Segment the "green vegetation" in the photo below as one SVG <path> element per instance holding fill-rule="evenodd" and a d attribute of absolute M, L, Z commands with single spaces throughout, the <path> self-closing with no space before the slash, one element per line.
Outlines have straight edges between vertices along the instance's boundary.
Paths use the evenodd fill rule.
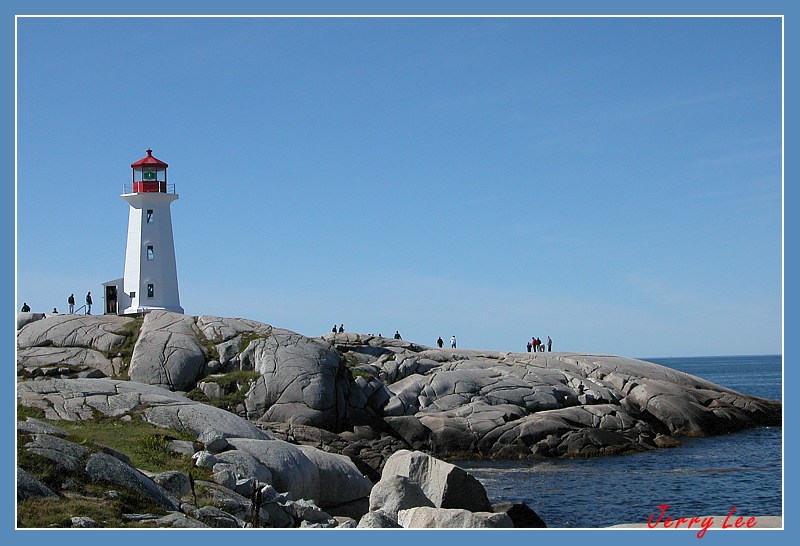
<path fill-rule="evenodd" d="M 17 526 L 21 528 L 43 528 L 54 527 L 58 528 L 71 527 L 71 515 L 78 515 L 90 518 L 104 528 L 133 527 L 122 519 L 123 509 L 122 499 L 99 499 L 80 496 L 61 499 L 27 499 L 19 501 L 17 507 Z M 127 506 L 124 511 L 128 511 Z"/>
<path fill-rule="evenodd" d="M 339 355 L 340 359 L 339 376 L 342 377 L 342 373 L 349 374 L 349 379 L 351 381 L 358 377 L 362 377 L 368 381 L 374 378 L 374 374 L 370 371 L 363 368 L 361 363 L 349 352 L 341 352 L 340 350 Z"/>
<path fill-rule="evenodd" d="M 216 346 L 219 342 L 220 344 L 223 340 L 219 336 L 213 340 L 209 340 L 201 331 L 196 337 L 198 341 L 204 349 L 207 359 L 208 360 L 219 360 L 220 356 L 219 352 Z"/>
<path fill-rule="evenodd" d="M 68 440 L 97 450 L 107 447 L 126 454 L 131 460 L 133 466 L 151 472 L 161 472 L 169 470 L 177 470 L 188 474 L 189 471 L 203 473 L 203 469 L 193 468 L 190 456 L 173 452 L 170 448 L 169 441 L 175 439 L 179 440 L 194 441 L 196 437 L 191 433 L 159 428 L 135 417 L 128 421 L 100 416 L 90 421 L 67 421 L 42 419 L 42 411 L 19 406 L 17 411 L 18 419 L 22 420 L 28 417 L 34 417 L 59 427 L 69 433 Z M 22 447 L 25 442 L 21 440 L 18 443 L 18 457 L 21 461 L 27 453 Z M 20 464 L 27 470 L 31 471 L 27 466 Z"/>
<path fill-rule="evenodd" d="M 210 376 L 204 379 L 204 381 L 214 382 L 218 384 L 224 389 L 228 390 L 234 388 L 241 389 L 242 386 L 248 386 L 254 381 L 258 379 L 261 375 L 259 372 L 250 370 L 239 370 L 218 376 Z"/>
<path fill-rule="evenodd" d="M 25 420 L 28 418 L 44 419 L 45 412 L 42 409 L 24 406 L 17 406 L 17 420 L 20 421 Z"/>
<path fill-rule="evenodd" d="M 241 335 L 239 348 L 239 352 L 244 351 L 249 345 L 253 341 L 257 339 L 267 339 L 269 337 L 256 332 L 252 331 L 250 332 L 246 332 Z"/>
<path fill-rule="evenodd" d="M 55 491 L 59 490 L 64 479 L 64 473 L 52 460 L 37 454 L 30 452 L 22 447 L 32 440 L 30 436 L 20 433 L 18 436 L 17 465 L 27 471 L 38 479 L 49 488 Z"/>
<path fill-rule="evenodd" d="M 237 405 L 243 403 L 252 383 L 258 379 L 261 375 L 259 372 L 247 370 L 240 370 L 217 376 L 207 376 L 201 381 L 206 382 L 213 382 L 218 384 L 226 394 L 220 397 L 211 399 L 207 396 L 198 388 L 193 389 L 187 393 L 187 397 L 193 400 L 209 404 L 219 408 L 234 412 Z"/>
<path fill-rule="evenodd" d="M 107 353 L 105 357 L 112 359 L 119 355 L 123 360 L 123 368 L 120 372 L 118 379 L 128 380 L 129 378 L 127 374 L 136 342 L 140 334 L 143 321 L 143 317 L 135 317 L 125 324 L 117 333 L 125 337 L 125 340 L 121 346 Z"/>
<path fill-rule="evenodd" d="M 17 433 L 17 464 L 54 491 L 65 496 L 58 499 L 26 499 L 18 502 L 17 525 L 26 528 L 71 527 L 71 516 L 78 515 L 91 518 L 102 527 L 149 527 L 148 522 L 130 522 L 124 519 L 123 513 L 165 513 L 137 494 L 124 488 L 100 483 L 92 483 L 82 471 L 67 473 L 53 461 L 24 448 L 32 440 L 29 434 Z M 207 468 L 194 468 L 190 456 L 172 451 L 169 440 L 176 439 L 194 441 L 194 436 L 189 433 L 155 427 L 134 417 L 131 421 L 98 417 L 90 421 L 78 422 L 42 419 L 69 432 L 67 440 L 85 446 L 92 452 L 110 448 L 125 454 L 131 459 L 132 466 L 153 473 L 175 470 L 192 475 L 199 480 L 211 480 L 211 470 Z M 18 419 L 29 417 L 42 418 L 42 411 L 18 406 Z M 66 493 L 62 488 L 67 477 L 75 483 Z M 109 489 L 118 490 L 119 496 L 110 499 L 106 494 Z"/>
<path fill-rule="evenodd" d="M 70 441 L 84 445 L 105 446 L 124 453 L 130 457 L 133 466 L 151 472 L 161 472 L 169 470 L 176 470 L 186 473 L 195 470 L 189 456 L 173 452 L 170 448 L 169 441 L 175 439 L 191 441 L 195 439 L 192 434 L 163 429 L 136 419 L 129 420 L 92 420 L 90 425 L 86 423 L 66 421 L 53 422 L 70 433 Z"/>
<path fill-rule="evenodd" d="M 349 370 L 353 377 L 354 378 L 361 377 L 368 381 L 374 379 L 374 375 L 368 371 L 358 368 L 350 368 Z"/>

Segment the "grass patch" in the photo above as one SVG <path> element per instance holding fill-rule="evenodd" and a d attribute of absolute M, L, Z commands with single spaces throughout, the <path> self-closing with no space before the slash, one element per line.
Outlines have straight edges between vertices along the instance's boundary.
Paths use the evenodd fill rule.
<path fill-rule="evenodd" d="M 29 436 L 18 434 L 18 442 L 17 465 L 25 470 L 53 491 L 59 491 L 65 478 L 64 471 L 52 460 L 23 448 L 31 439 Z"/>
<path fill-rule="evenodd" d="M 192 441 L 196 439 L 193 434 L 160 428 L 134 418 L 128 422 L 117 419 L 97 419 L 86 422 L 60 421 L 48 421 L 67 431 L 70 435 L 67 439 L 75 443 L 97 448 L 104 446 L 121 452 L 130 457 L 133 466 L 151 472 L 163 472 L 169 470 L 175 470 L 188 474 L 189 470 L 195 472 L 202 469 L 195 469 L 189 456 L 173 452 L 169 447 L 169 440 L 174 439 Z"/>
<path fill-rule="evenodd" d="M 356 368 L 350 368 L 349 370 L 353 378 L 361 377 L 368 381 L 375 379 L 373 374 L 362 369 Z"/>
<path fill-rule="evenodd" d="M 221 339 L 215 340 L 211 340 L 206 337 L 202 332 L 199 332 L 196 337 L 198 341 L 203 348 L 207 358 L 207 360 L 215 360 L 219 361 L 220 355 L 216 345 L 222 341 Z"/>
<path fill-rule="evenodd" d="M 207 376 L 201 381 L 216 383 L 222 387 L 223 391 L 228 392 L 224 396 L 213 398 L 209 398 L 203 391 L 198 388 L 192 389 L 186 396 L 193 400 L 209 404 L 228 411 L 235 412 L 238 405 L 243 403 L 252 383 L 262 375 L 258 372 L 249 370 L 238 370 L 229 373 L 217 376 Z"/>
<path fill-rule="evenodd" d="M 18 405 L 16 414 L 17 416 L 17 421 L 23 421 L 27 419 L 27 418 L 44 419 L 45 413 L 43 409 L 25 406 Z"/>
<path fill-rule="evenodd" d="M 93 484 L 87 486 L 86 494 L 74 494 L 62 498 L 30 499 L 20 500 L 17 505 L 17 526 L 21 528 L 71 528 L 71 517 L 89 517 L 103 528 L 121 528 L 150 527 L 147 522 L 132 522 L 122 517 L 126 513 L 151 513 L 157 515 L 166 515 L 164 510 L 154 506 L 135 493 L 107 485 Z M 106 495 L 111 487 L 120 493 L 119 497 L 111 498 Z"/>
<path fill-rule="evenodd" d="M 134 317 L 123 326 L 117 333 L 125 338 L 123 344 L 106 354 L 107 358 L 112 359 L 119 355 L 123 361 L 123 367 L 116 379 L 129 380 L 128 371 L 132 357 L 134 348 L 140 334 L 144 319 L 143 317 Z"/>
<path fill-rule="evenodd" d="M 203 379 L 204 382 L 214 382 L 218 384 L 224 389 L 228 389 L 235 388 L 239 389 L 243 386 L 249 387 L 250 384 L 261 376 L 260 372 L 249 370 L 238 370 L 218 376 L 209 376 Z"/>
<path fill-rule="evenodd" d="M 263 335 L 256 332 L 246 332 L 241 335 L 239 348 L 239 352 L 244 351 L 249 345 L 253 341 L 257 339 L 267 339 L 268 336 Z"/>
<path fill-rule="evenodd" d="M 371 372 L 361 368 L 362 365 L 356 357 L 349 352 L 343 352 L 339 351 L 340 361 L 340 365 L 338 373 L 338 377 L 342 377 L 342 374 L 349 374 L 349 380 L 352 381 L 357 377 L 361 377 L 368 381 L 372 380 L 375 376 Z"/>
<path fill-rule="evenodd" d="M 122 516 L 122 509 L 119 500 L 73 497 L 75 498 L 43 499 L 27 499 L 19 501 L 17 505 L 17 526 L 21 528 L 46 528 L 50 527 L 63 528 L 71 528 L 71 517 L 81 516 L 90 518 L 103 527 L 120 527 L 125 526 Z"/>

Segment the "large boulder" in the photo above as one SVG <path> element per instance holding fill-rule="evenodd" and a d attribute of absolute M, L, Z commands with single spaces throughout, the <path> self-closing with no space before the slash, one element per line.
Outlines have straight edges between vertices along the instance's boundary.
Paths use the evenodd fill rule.
<path fill-rule="evenodd" d="M 23 370 L 30 376 L 43 375 L 49 375 L 49 368 L 58 368 L 69 367 L 70 371 L 77 374 L 91 370 L 98 370 L 101 376 L 114 376 L 120 373 L 120 367 L 114 365 L 114 361 L 95 349 L 89 349 L 77 347 L 32 347 L 24 349 L 20 349 L 17 354 L 17 360 L 18 372 Z"/>
<path fill-rule="evenodd" d="M 88 477 L 94 482 L 105 482 L 130 489 L 160 508 L 167 510 L 178 510 L 179 506 L 167 492 L 152 480 L 136 469 L 105 453 L 98 452 L 90 455 L 86 463 L 85 470 Z"/>
<path fill-rule="evenodd" d="M 249 420 L 275 421 L 301 425 L 310 425 L 331 430 L 340 429 L 348 414 L 349 383 L 340 374 L 339 354 L 329 343 L 318 338 L 310 338 L 291 331 L 246 319 L 201 315 L 195 320 L 186 318 L 184 330 L 189 343 L 199 342 L 191 337 L 200 336 L 215 347 L 221 371 L 248 370 L 258 371 L 262 375 L 252 384 L 243 403 Z M 371 396 L 375 400 L 382 396 L 381 404 L 388 396 L 381 383 L 376 381 L 356 390 L 351 411 L 363 410 Z M 178 388 L 175 376 L 177 372 L 173 366 L 170 374 L 158 373 L 160 368 L 151 363 L 149 377 L 131 373 L 131 378 L 150 383 L 161 383 L 168 378 L 172 388 Z M 199 363 L 189 363 L 186 354 L 180 354 L 183 361 L 179 367 L 187 382 L 192 384 L 210 368 Z M 145 336 L 150 330 L 146 323 L 140 338 L 142 345 L 150 338 Z M 171 344 L 165 346 L 174 352 L 174 340 L 163 338 Z M 173 335 L 175 326 L 167 325 Z M 160 325 L 162 331 L 166 325 Z"/>
<path fill-rule="evenodd" d="M 398 522 L 404 528 L 514 528 L 510 517 L 506 513 L 474 512 L 462 509 L 454 509 L 423 507 L 418 507 L 399 511 Z"/>
<path fill-rule="evenodd" d="M 254 457 L 245 451 L 241 450 L 229 450 L 215 455 L 217 461 L 213 467 L 214 473 L 226 469 L 230 470 L 237 479 L 253 478 L 262 483 L 271 484 L 273 480 L 271 470 Z"/>
<path fill-rule="evenodd" d="M 458 508 L 476 512 L 491 512 L 491 506 L 484 488 L 473 476 L 457 466 L 445 462 L 419 451 L 400 450 L 392 455 L 386 462 L 383 470 L 382 479 L 388 479 L 393 476 L 405 476 L 418 485 L 435 507 L 442 508 Z"/>
<path fill-rule="evenodd" d="M 26 471 L 18 466 L 17 469 L 17 499 L 20 500 L 31 498 L 58 498 L 58 495 Z"/>
<path fill-rule="evenodd" d="M 276 421 L 334 429 L 339 427 L 344 413 L 345 401 L 337 387 L 337 376 L 339 369 L 339 355 L 328 344 L 287 331 L 274 329 L 269 337 L 256 339 L 250 342 L 239 357 L 242 367 L 258 371 L 261 375 L 253 384 L 244 402 L 249 418 L 267 421 Z"/>
<path fill-rule="evenodd" d="M 370 511 L 379 511 L 396 521 L 399 511 L 415 507 L 424 506 L 435 507 L 434 503 L 426 496 L 422 489 L 416 482 L 405 476 L 397 475 L 392 475 L 384 478 L 374 485 L 370 493 L 369 506 Z"/>
<path fill-rule="evenodd" d="M 341 454 L 330 453 L 308 446 L 297 446 L 316 468 L 319 475 L 319 491 L 317 495 L 312 497 L 320 507 L 326 508 L 349 504 L 368 498 L 373 484 L 361 473 L 350 458 Z"/>
<path fill-rule="evenodd" d="M 89 448 L 61 438 L 47 434 L 33 434 L 30 441 L 23 446 L 27 451 L 48 459 L 61 471 L 67 474 L 78 472 L 83 466 L 85 460 L 90 452 Z"/>
<path fill-rule="evenodd" d="M 165 490 L 137 469 L 116 457 L 99 451 L 93 451 L 87 447 L 47 434 L 33 434 L 30 441 L 23 446 L 26 451 L 48 459 L 59 469 L 65 478 L 72 476 L 95 483 L 106 483 L 127 489 L 159 508 L 166 510 L 177 510 L 178 506 Z"/>
<path fill-rule="evenodd" d="M 200 332 L 191 316 L 166 311 L 153 311 L 145 315 L 141 331 L 134 347 L 129 370 L 130 380 L 175 390 L 191 390 L 198 380 L 205 375 L 206 353 L 198 337 Z"/>
<path fill-rule="evenodd" d="M 45 380 L 19 382 L 17 386 L 17 400 L 20 405 L 40 409 L 48 419 L 75 421 L 94 419 L 95 412 L 111 417 L 136 416 L 156 426 L 190 432 L 198 436 L 210 429 L 218 430 L 224 436 L 241 438 L 270 439 L 269 435 L 253 424 L 225 410 L 191 400 L 180 394 L 155 386 L 129 381 L 105 379 L 49 379 Z"/>
<path fill-rule="evenodd" d="M 365 528 L 369 529 L 380 528 L 401 528 L 397 521 L 384 513 L 379 511 L 370 511 L 362 516 L 357 524 L 357 528 Z"/>
<path fill-rule="evenodd" d="M 278 492 L 288 492 L 292 500 L 314 499 L 321 508 L 325 509 L 351 503 L 368 497 L 371 485 L 368 479 L 361 474 L 349 458 L 340 455 L 329 453 L 307 446 L 298 446 L 279 440 L 257 440 L 236 438 L 230 440 L 231 445 L 240 451 L 246 452 L 270 471 L 272 484 Z"/>
<path fill-rule="evenodd" d="M 492 505 L 492 511 L 496 513 L 504 513 L 508 515 L 512 522 L 515 528 L 547 528 L 546 524 L 536 512 L 524 503 L 515 503 L 505 502 Z"/>
<path fill-rule="evenodd" d="M 42 347 L 52 346 L 61 348 L 68 347 L 89 348 L 102 353 L 110 353 L 124 344 L 126 338 L 124 333 L 132 319 L 110 315 L 99 316 L 61 314 L 48 316 L 39 320 L 17 322 L 24 324 L 17 333 L 17 344 L 19 348 Z"/>

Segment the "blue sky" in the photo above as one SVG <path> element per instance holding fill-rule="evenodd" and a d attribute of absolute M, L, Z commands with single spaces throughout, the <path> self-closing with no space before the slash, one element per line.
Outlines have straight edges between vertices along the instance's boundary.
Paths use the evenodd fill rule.
<path fill-rule="evenodd" d="M 782 345 L 781 19 L 775 18 L 23 18 L 18 21 L 17 188 L 17 309 L 25 300 L 36 310 L 65 309 L 68 294 L 101 293 L 100 283 L 122 276 L 128 205 L 119 197 L 131 167 L 148 149 L 167 164 L 180 197 L 172 209 L 181 298 L 187 313 L 249 318 L 315 336 L 342 322 L 349 331 L 390 335 L 397 329 L 407 339 L 425 344 L 456 334 L 463 348 L 521 350 L 530 336 L 553 337 L 555 349 L 646 356 L 781 353 Z"/>

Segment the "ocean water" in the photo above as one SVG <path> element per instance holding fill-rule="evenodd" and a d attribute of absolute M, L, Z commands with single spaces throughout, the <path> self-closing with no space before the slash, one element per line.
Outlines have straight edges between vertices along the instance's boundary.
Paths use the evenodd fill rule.
<path fill-rule="evenodd" d="M 492 502 L 524 502 L 534 509 L 550 528 L 596 528 L 622 523 L 641 523 L 660 511 L 657 506 L 668 504 L 667 516 L 684 517 L 728 514 L 735 505 L 737 515 L 782 515 L 782 431 L 781 427 L 762 427 L 715 437 L 682 439 L 682 446 L 637 454 L 586 459 L 544 459 L 497 461 L 454 461 L 482 482 Z M 782 359 L 780 355 L 673 358 L 642 358 L 701 377 L 739 392 L 776 400 L 782 399 Z"/>

